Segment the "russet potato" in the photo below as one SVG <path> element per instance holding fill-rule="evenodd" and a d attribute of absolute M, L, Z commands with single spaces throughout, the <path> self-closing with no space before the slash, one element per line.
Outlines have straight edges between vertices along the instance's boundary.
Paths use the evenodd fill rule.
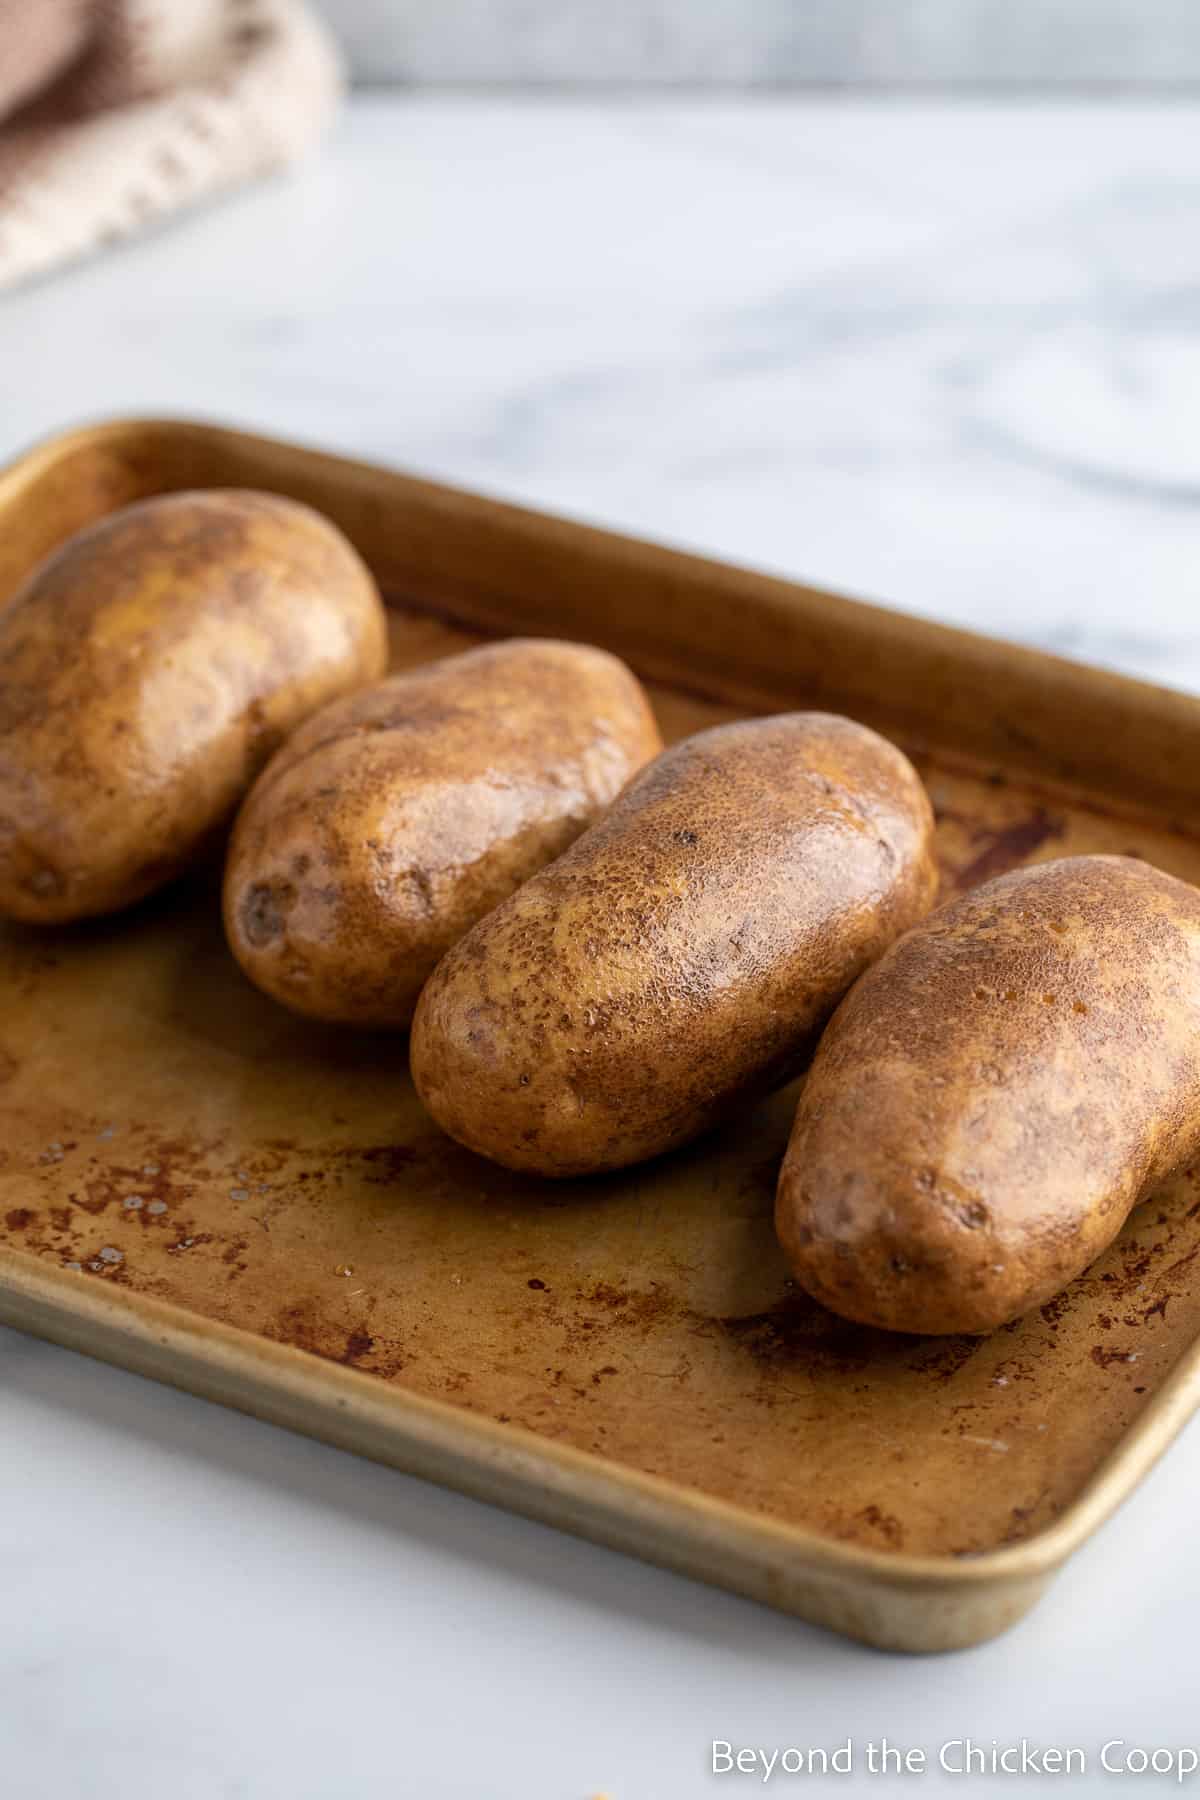
<path fill-rule="evenodd" d="M 231 842 L 223 897 L 227 936 L 239 964 L 256 984 L 293 1010 L 327 1020 L 374 1026 L 406 1026 L 424 982 L 442 954 L 479 919 L 570 844 L 605 809 L 630 777 L 662 746 L 644 691 L 623 662 L 601 650 L 569 642 L 515 639 L 475 649 L 396 676 L 325 709 L 297 732 L 264 771 L 242 809 Z"/>
<path fill-rule="evenodd" d="M 469 933 L 444 958 L 426 986 L 414 1022 L 410 1056 L 416 1086 L 431 1115 L 459 1142 L 511 1168 L 552 1176 L 581 1175 L 633 1163 L 680 1145 L 723 1118 L 736 1103 L 787 1080 L 801 1067 L 830 1011 L 855 977 L 930 906 L 935 889 L 930 805 L 916 773 L 897 749 L 863 726 L 825 714 L 797 713 L 715 727 L 667 750 L 631 783 L 602 820 Z"/>
<path fill-rule="evenodd" d="M 309 508 L 265 493 L 214 490 L 157 497 L 116 512 L 68 540 L 39 567 L 0 611 L 0 914 L 36 923 L 69 921 L 126 907 L 172 878 L 193 860 L 228 819 L 256 773 L 289 731 L 325 702 L 380 675 L 386 666 L 386 622 L 380 597 L 365 566 L 340 532 Z"/>
<path fill-rule="evenodd" d="M 1039 864 L 995 879 L 935 913 L 896 944 L 854 987 L 830 1023 L 806 1080 L 778 1188 L 777 1231 L 797 1279 L 809 1293 L 839 1314 L 876 1326 L 917 1333 L 984 1332 L 1054 1297 L 1109 1245 L 1136 1204 L 1200 1146 L 1200 891 L 1131 857 L 1086 856 Z"/>

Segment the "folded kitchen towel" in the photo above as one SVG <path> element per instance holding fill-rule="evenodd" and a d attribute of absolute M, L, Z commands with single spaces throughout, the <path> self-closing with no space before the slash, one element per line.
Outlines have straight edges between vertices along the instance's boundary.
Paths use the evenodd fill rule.
<path fill-rule="evenodd" d="M 318 136 L 332 115 L 341 91 L 340 61 L 329 35 L 299 0 L 0 0 L 0 288 L 135 233 L 199 201 L 293 160 Z"/>

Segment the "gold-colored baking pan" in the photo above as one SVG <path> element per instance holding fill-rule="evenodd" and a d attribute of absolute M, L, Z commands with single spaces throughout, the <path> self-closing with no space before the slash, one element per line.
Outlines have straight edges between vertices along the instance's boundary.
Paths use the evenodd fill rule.
<path fill-rule="evenodd" d="M 1009 1625 L 1149 1467 L 1200 1398 L 1200 1189 L 1190 1170 L 1134 1215 L 1111 1252 L 1052 1306 L 986 1339 L 897 1338 L 837 1321 L 793 1289 L 771 1233 L 771 1196 L 795 1094 L 785 1092 L 684 1153 L 604 1179 L 548 1186 L 491 1167 L 439 1136 L 412 1096 L 404 1040 L 301 1023 L 250 988 L 225 952 L 212 869 L 126 914 L 73 929 L 0 934 L 0 1319 L 729 1588 L 884 1647 L 931 1650 L 973 1643 Z M 747 711 L 821 705 L 881 726 L 915 758 L 935 799 L 944 884 L 952 892 L 1025 860 L 1078 851 L 1129 851 L 1200 882 L 1200 702 L 980 638 L 311 451 L 205 425 L 134 420 L 75 431 L 38 448 L 0 475 L 0 595 L 67 532 L 136 497 L 193 485 L 255 485 L 308 500 L 340 523 L 372 564 L 391 603 L 396 666 L 423 661 L 491 633 L 535 632 L 582 638 L 621 652 L 649 681 L 668 738 Z"/>

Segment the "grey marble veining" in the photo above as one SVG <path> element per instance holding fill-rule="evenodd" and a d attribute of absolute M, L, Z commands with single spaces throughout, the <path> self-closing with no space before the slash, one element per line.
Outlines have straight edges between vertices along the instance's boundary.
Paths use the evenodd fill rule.
<path fill-rule="evenodd" d="M 0 303 L 0 432 L 7 447 L 71 417 L 142 410 L 200 411 L 323 442 L 1160 678 L 1200 687 L 1200 614 L 1195 603 L 1200 451 L 1199 107 L 812 102 L 469 102 L 361 98 L 323 161 L 163 235 Z"/>
<path fill-rule="evenodd" d="M 640 84 L 746 86 L 817 84 L 901 87 L 951 85 L 1170 85 L 1200 80 L 1200 10 L 1189 0 L 839 0 L 603 0 L 336 0 L 319 1 L 347 45 L 356 74 L 364 80 L 491 84 Z"/>

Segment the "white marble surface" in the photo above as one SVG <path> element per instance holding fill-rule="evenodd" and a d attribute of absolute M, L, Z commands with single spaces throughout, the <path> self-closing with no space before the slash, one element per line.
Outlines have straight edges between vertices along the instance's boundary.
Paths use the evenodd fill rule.
<path fill-rule="evenodd" d="M 1200 688 L 1197 534 L 1200 529 L 1200 183 L 1196 108 L 401 102 L 360 100 L 321 164 L 74 275 L 0 301 L 0 455 L 70 420 L 133 411 L 199 412 L 347 448 Z M 20 1337 L 0 1331 L 0 1791 L 16 1800 L 215 1800 L 408 1800 L 672 1800 L 755 1784 L 705 1775 L 711 1738 L 779 1746 L 881 1734 L 934 1747 L 945 1738 L 1174 1744 L 1194 1733 L 1195 1494 L 1200 1483 L 1200 1427 L 1192 1429 L 1019 1630 L 990 1647 L 934 1665 L 872 1655 L 753 1607 Z M 971 1781 L 970 1794 L 1011 1792 L 1002 1776 Z"/>

